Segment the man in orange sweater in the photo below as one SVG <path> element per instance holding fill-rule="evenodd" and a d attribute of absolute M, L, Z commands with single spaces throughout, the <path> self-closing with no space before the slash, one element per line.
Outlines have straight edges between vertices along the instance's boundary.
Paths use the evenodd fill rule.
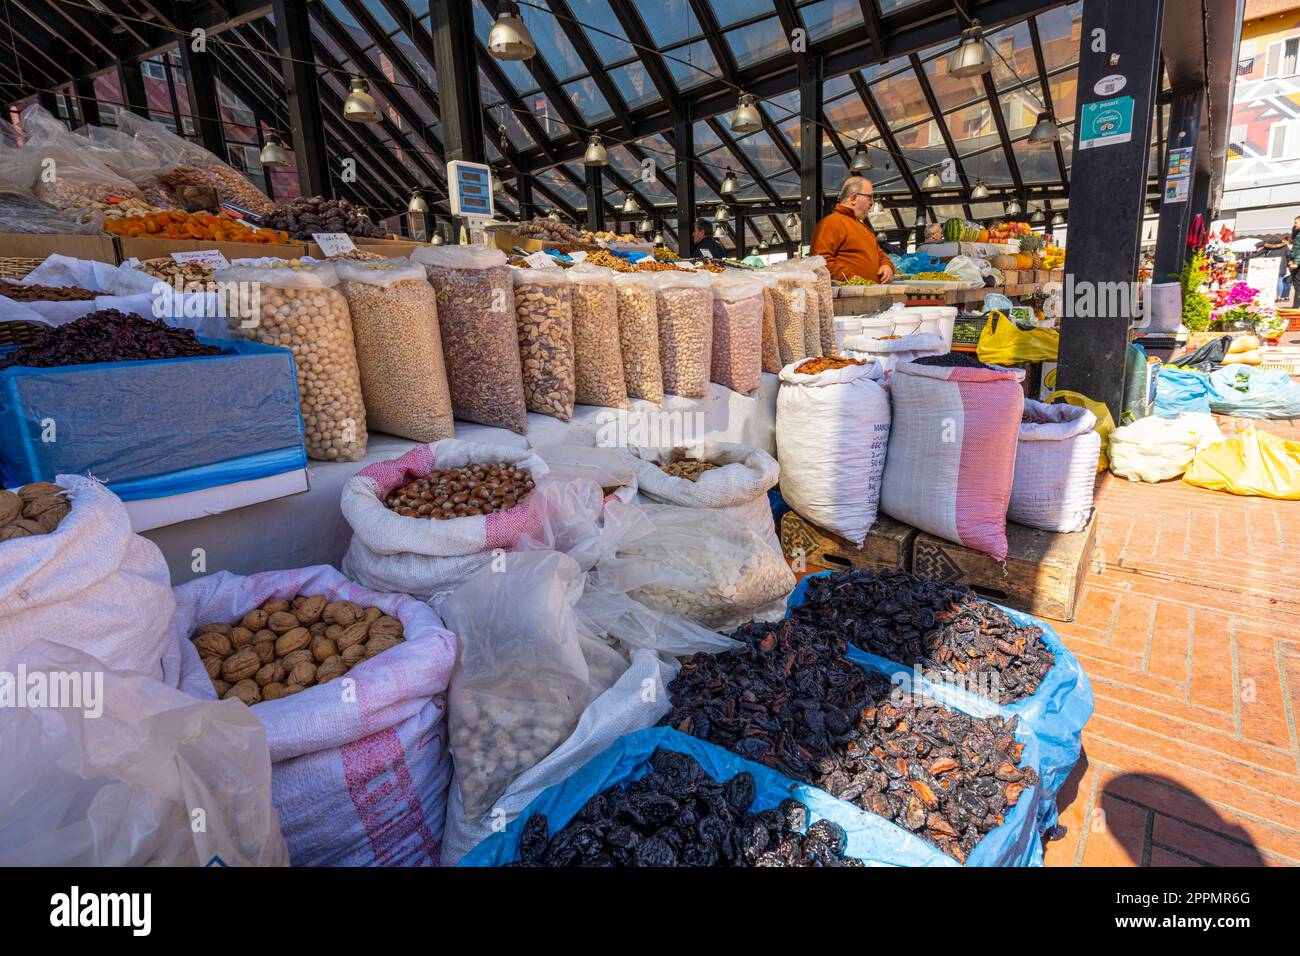
<path fill-rule="evenodd" d="M 889 257 L 881 250 L 874 232 L 865 224 L 874 201 L 872 183 L 863 176 L 850 176 L 844 181 L 834 211 L 815 225 L 812 238 L 811 254 L 824 257 L 833 279 L 844 280 L 856 277 L 887 283 L 895 272 Z"/>

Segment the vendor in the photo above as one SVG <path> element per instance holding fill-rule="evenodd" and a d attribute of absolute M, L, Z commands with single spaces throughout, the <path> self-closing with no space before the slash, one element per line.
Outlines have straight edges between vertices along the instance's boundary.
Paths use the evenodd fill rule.
<path fill-rule="evenodd" d="M 872 183 L 863 176 L 850 176 L 843 182 L 834 211 L 815 225 L 810 254 L 823 257 L 833 278 L 839 280 L 858 278 L 886 283 L 890 281 L 895 271 L 892 263 L 881 249 L 874 232 L 866 223 L 874 201 Z"/>
<path fill-rule="evenodd" d="M 696 258 L 710 256 L 715 259 L 721 259 L 725 257 L 725 251 L 722 245 L 711 236 L 707 222 L 703 219 L 696 219 L 693 225 L 691 236 L 692 240 L 692 256 Z"/>

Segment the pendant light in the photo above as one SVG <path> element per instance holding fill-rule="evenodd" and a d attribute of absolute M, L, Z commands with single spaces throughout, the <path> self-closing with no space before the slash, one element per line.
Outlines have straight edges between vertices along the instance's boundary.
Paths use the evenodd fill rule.
<path fill-rule="evenodd" d="M 784 220 L 784 226 L 788 229 L 794 229 L 798 227 L 798 222 L 794 213 L 788 213 Z"/>
<path fill-rule="evenodd" d="M 738 186 L 738 182 L 733 172 L 728 168 L 723 180 L 720 185 L 720 195 L 727 196 L 734 194 L 737 190 Z"/>
<path fill-rule="evenodd" d="M 608 166 L 608 154 L 599 134 L 592 134 L 582 161 L 584 166 Z"/>
<path fill-rule="evenodd" d="M 343 105 L 343 115 L 346 120 L 356 123 L 369 123 L 378 122 L 381 118 L 376 101 L 370 93 L 367 81 L 363 78 L 355 76 L 350 79 L 350 90 Z"/>
<path fill-rule="evenodd" d="M 1046 220 L 1044 212 L 1040 209 L 1034 212 L 1030 218 L 1031 224 L 1040 225 L 1044 224 Z"/>
<path fill-rule="evenodd" d="M 730 121 L 730 128 L 733 132 L 745 134 L 755 132 L 763 128 L 762 116 L 757 107 L 755 98 L 749 94 L 742 94 L 739 99 L 739 104 Z"/>
<path fill-rule="evenodd" d="M 1055 227 L 1063 224 L 1063 218 L 1059 212 L 1053 214 L 1050 221 L 1051 226 Z"/>
<path fill-rule="evenodd" d="M 653 244 L 657 246 L 663 246 L 665 243 L 664 234 L 660 231 L 656 231 L 652 239 Z"/>
<path fill-rule="evenodd" d="M 641 220 L 638 226 L 638 232 L 642 234 L 647 234 L 654 231 L 654 225 L 648 217 Z"/>
<path fill-rule="evenodd" d="M 520 17 L 516 4 L 504 2 L 499 4 L 497 18 L 489 33 L 487 45 L 490 53 L 496 59 L 510 61 L 527 60 L 536 54 L 536 46 L 530 32 Z"/>
<path fill-rule="evenodd" d="M 1038 114 L 1037 121 L 1028 137 L 1028 142 L 1035 145 L 1044 145 L 1056 142 L 1059 138 L 1059 130 L 1050 112 L 1044 110 Z"/>
<path fill-rule="evenodd" d="M 725 206 L 720 204 L 714 214 L 714 221 L 718 223 L 725 223 L 729 220 L 729 215 Z"/>
<path fill-rule="evenodd" d="M 714 227 L 713 238 L 718 240 L 722 240 L 726 238 L 727 234 L 725 226 L 720 223 Z"/>
<path fill-rule="evenodd" d="M 440 246 L 444 244 L 444 240 L 440 231 L 436 231 L 431 240 L 431 244 L 435 246 Z"/>
<path fill-rule="evenodd" d="M 928 172 L 921 184 L 921 190 L 930 191 L 938 190 L 943 188 L 943 184 L 942 180 L 932 167 Z"/>
<path fill-rule="evenodd" d="M 1007 204 L 1006 211 L 1008 216 L 1016 216 L 1020 214 L 1021 210 L 1020 204 L 1017 200 L 1013 199 Z"/>
<path fill-rule="evenodd" d="M 554 222 L 560 222 L 561 219 L 557 211 L 553 210 L 547 216 L 547 220 Z"/>
<path fill-rule="evenodd" d="M 989 198 L 989 190 L 982 180 L 977 179 L 976 183 L 971 192 L 970 198 L 973 200 L 981 200 Z"/>
<path fill-rule="evenodd" d="M 408 212 L 413 213 L 429 213 L 429 207 L 422 195 L 418 187 L 413 189 L 411 198 L 408 204 Z"/>
<path fill-rule="evenodd" d="M 626 196 L 621 208 L 622 213 L 630 216 L 634 216 L 640 212 L 640 208 L 630 191 Z"/>
<path fill-rule="evenodd" d="M 850 167 L 850 171 L 855 174 L 859 174 L 871 170 L 873 165 L 866 147 L 862 142 L 858 142 L 855 148 Z"/>
<path fill-rule="evenodd" d="M 359 206 L 355 208 L 358 219 L 366 221 L 370 221 L 370 219 L 368 207 L 363 206 Z"/>
<path fill-rule="evenodd" d="M 260 161 L 263 166 L 276 167 L 289 167 L 292 163 L 285 148 L 280 140 L 278 132 L 272 130 L 268 135 L 259 156 Z"/>
<path fill-rule="evenodd" d="M 989 72 L 992 64 L 988 45 L 984 39 L 983 30 L 975 19 L 967 30 L 962 32 L 960 45 L 949 58 L 949 73 L 955 77 L 964 78 L 978 77 Z"/>
<path fill-rule="evenodd" d="M 764 252 L 768 251 L 769 247 L 768 240 L 764 237 L 760 237 L 758 248 L 760 252 Z"/>

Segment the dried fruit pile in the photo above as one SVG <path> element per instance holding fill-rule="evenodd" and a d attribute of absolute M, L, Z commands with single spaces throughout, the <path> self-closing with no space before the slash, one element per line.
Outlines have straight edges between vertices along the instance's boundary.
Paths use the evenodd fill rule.
<path fill-rule="evenodd" d="M 294 239 L 311 240 L 316 233 L 341 233 L 356 237 L 383 238 L 386 234 L 383 228 L 358 215 L 356 208 L 347 199 L 326 199 L 320 196 L 294 198 L 291 202 L 279 206 L 265 219 L 265 225 L 271 228 L 282 230 Z"/>
<path fill-rule="evenodd" d="M 201 626 L 191 638 L 220 699 L 237 699 L 250 706 L 264 700 L 276 700 L 344 675 L 354 666 L 404 642 L 402 623 L 376 607 L 363 608 L 352 601 L 337 601 L 323 595 L 299 596 L 290 600 L 270 599 L 233 624 L 212 623 Z"/>
<path fill-rule="evenodd" d="M 164 211 L 142 216 L 128 216 L 104 221 L 104 231 L 113 235 L 127 237 L 210 240 L 228 242 L 244 242 L 260 244 L 286 243 L 290 240 L 285 233 L 270 229 L 255 230 L 242 222 L 224 215 L 175 211 Z"/>
<path fill-rule="evenodd" d="M 691 756 L 659 747 L 650 758 L 652 771 L 625 786 L 616 785 L 591 798 L 567 825 L 549 837 L 547 817 L 535 812 L 526 820 L 520 840 L 520 860 L 513 866 L 552 867 L 577 866 L 635 867 L 722 866 L 738 867 L 839 866 L 855 867 L 863 864 L 843 855 L 847 837 L 840 826 L 824 819 L 807 826 L 807 808 L 793 799 L 784 799 L 776 808 L 750 813 L 755 796 L 753 775 L 742 771 L 723 783 L 713 779 Z"/>
<path fill-rule="evenodd" d="M 385 500 L 385 506 L 403 516 L 438 520 L 487 514 L 512 508 L 535 486 L 528 470 L 504 463 L 482 464 L 474 463 L 463 467 L 431 472 L 428 476 L 410 482 L 393 490 Z"/>
<path fill-rule="evenodd" d="M 584 260 L 584 264 L 593 265 L 611 269 L 616 272 L 633 272 L 633 266 L 625 259 L 603 249 L 598 249 L 595 251 L 589 252 Z"/>
<path fill-rule="evenodd" d="M 698 459 L 684 459 L 667 463 L 656 463 L 658 467 L 668 475 L 696 482 L 704 472 L 722 467 L 718 464 Z"/>
<path fill-rule="evenodd" d="M 1034 694 L 1054 664 L 1054 656 L 1042 640 L 1042 628 L 1019 625 L 995 605 L 978 599 L 965 585 L 938 583 L 900 571 L 851 570 L 809 580 L 806 602 L 793 610 L 790 617 L 800 625 L 835 633 L 853 645 L 903 665 L 961 675 L 993 675 L 1001 704 L 1015 703 Z"/>
<path fill-rule="evenodd" d="M 10 491 L 0 488 L 0 542 L 53 532 L 71 509 L 71 504 L 63 495 L 65 488 L 49 482 L 34 482 Z"/>
<path fill-rule="evenodd" d="M 851 366 L 868 364 L 867 360 L 856 360 L 832 356 L 830 357 L 820 357 L 809 359 L 798 366 L 795 371 L 799 373 L 812 375 L 829 370 L 836 370 Z"/>
<path fill-rule="evenodd" d="M 52 287 L 34 283 L 26 284 L 0 279 L 0 295 L 16 302 L 69 301 L 87 301 L 95 299 L 100 293 L 76 287 Z"/>
<path fill-rule="evenodd" d="M 519 223 L 515 229 L 515 234 L 521 237 L 549 241 L 562 242 L 585 245 L 581 231 L 566 223 L 540 216 L 536 216 L 529 220 Z"/>
<path fill-rule="evenodd" d="M 94 312 L 68 323 L 41 331 L 32 342 L 17 349 L 0 361 L 0 369 L 17 366 L 45 368 L 94 363 L 168 359 L 222 354 L 221 348 L 200 343 L 192 330 L 168 326 L 162 321 L 147 319 L 135 314 L 108 309 Z"/>
<path fill-rule="evenodd" d="M 945 354 L 922 357 L 914 360 L 915 364 L 926 366 L 972 368 L 987 369 L 992 367 L 978 360 L 973 354 L 965 352 L 950 352 Z"/>

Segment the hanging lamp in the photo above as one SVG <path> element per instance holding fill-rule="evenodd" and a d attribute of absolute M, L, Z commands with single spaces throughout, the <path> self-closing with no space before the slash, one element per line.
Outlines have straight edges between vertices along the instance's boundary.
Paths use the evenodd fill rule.
<path fill-rule="evenodd" d="M 720 240 L 725 239 L 727 236 L 725 226 L 720 223 L 713 229 L 713 238 Z"/>
<path fill-rule="evenodd" d="M 356 123 L 369 123 L 378 122 L 381 118 L 376 101 L 369 91 L 369 85 L 364 78 L 353 76 L 350 81 L 350 91 L 343 104 L 343 115 L 346 120 Z"/>
<path fill-rule="evenodd" d="M 930 169 L 920 185 L 922 190 L 929 191 L 939 190 L 943 188 L 943 181 L 932 167 Z"/>
<path fill-rule="evenodd" d="M 1044 145 L 1056 142 L 1059 138 L 1059 130 L 1050 112 L 1044 110 L 1038 114 L 1037 120 L 1028 137 L 1028 142 L 1037 145 Z"/>
<path fill-rule="evenodd" d="M 634 216 L 640 212 L 640 208 L 630 192 L 626 196 L 621 208 L 622 213 L 630 216 Z"/>
<path fill-rule="evenodd" d="M 663 246 L 665 243 L 664 234 L 660 231 L 656 231 L 652 239 L 653 244 L 657 246 Z"/>
<path fill-rule="evenodd" d="M 973 200 L 981 200 L 989 198 L 989 190 L 982 180 L 977 179 L 976 183 L 971 192 L 970 198 Z"/>
<path fill-rule="evenodd" d="M 1020 204 L 1017 200 L 1013 199 L 1007 204 L 1006 211 L 1008 216 L 1015 216 L 1020 214 L 1021 210 Z"/>
<path fill-rule="evenodd" d="M 955 77 L 964 78 L 978 77 L 989 72 L 992 66 L 989 46 L 984 39 L 983 31 L 976 19 L 961 35 L 961 43 L 949 58 L 949 73 Z"/>
<path fill-rule="evenodd" d="M 293 164 L 277 132 L 272 130 L 268 135 L 260 153 L 259 159 L 263 166 L 278 167 L 287 167 Z"/>
<path fill-rule="evenodd" d="M 798 221 L 794 213 L 788 213 L 784 220 L 784 226 L 788 229 L 793 229 L 798 227 Z"/>
<path fill-rule="evenodd" d="M 1061 225 L 1063 222 L 1063 218 L 1059 212 L 1053 214 L 1050 221 L 1051 226 L 1055 227 Z"/>
<path fill-rule="evenodd" d="M 440 231 L 435 231 L 430 243 L 435 246 L 440 246 L 444 244 L 444 240 Z"/>
<path fill-rule="evenodd" d="M 757 248 L 762 252 L 769 250 L 769 243 L 765 237 L 761 237 Z"/>
<path fill-rule="evenodd" d="M 560 222 L 561 218 L 556 210 L 552 210 L 547 217 L 548 220 L 554 222 Z"/>
<path fill-rule="evenodd" d="M 429 206 L 421 194 L 419 187 L 413 189 L 411 198 L 408 204 L 408 212 L 413 213 L 429 213 Z"/>
<path fill-rule="evenodd" d="M 638 225 L 638 232 L 641 234 L 648 234 L 654 230 L 654 226 L 650 219 L 647 217 L 642 219 Z"/>
<path fill-rule="evenodd" d="M 719 194 L 725 196 L 733 195 L 737 190 L 738 186 L 738 182 L 733 172 L 728 168 L 723 180 L 720 185 Z"/>
<path fill-rule="evenodd" d="M 729 220 L 729 215 L 725 206 L 720 204 L 714 214 L 714 221 L 718 223 L 725 223 Z"/>
<path fill-rule="evenodd" d="M 510 61 L 526 60 L 534 56 L 537 52 L 535 43 L 529 30 L 520 17 L 517 5 L 509 2 L 503 2 L 498 5 L 497 17 L 489 33 L 487 45 L 490 54 L 496 59 Z"/>
<path fill-rule="evenodd" d="M 850 167 L 852 173 L 859 174 L 873 169 L 873 164 L 870 158 L 868 150 L 864 143 L 858 142 L 855 148 Z"/>
<path fill-rule="evenodd" d="M 608 154 L 599 134 L 593 134 L 590 138 L 582 163 L 586 166 L 608 166 Z"/>
<path fill-rule="evenodd" d="M 734 132 L 743 134 L 755 132 L 763 128 L 762 116 L 758 109 L 754 96 L 747 94 L 741 94 L 738 105 L 730 121 L 730 129 Z"/>

